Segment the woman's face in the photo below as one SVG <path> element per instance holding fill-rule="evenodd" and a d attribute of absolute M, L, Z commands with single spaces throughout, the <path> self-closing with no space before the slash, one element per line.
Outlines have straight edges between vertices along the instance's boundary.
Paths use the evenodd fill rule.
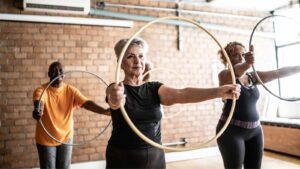
<path fill-rule="evenodd" d="M 139 76 L 143 74 L 145 67 L 145 63 L 146 59 L 145 50 L 141 46 L 134 44 L 130 46 L 126 52 L 122 61 L 122 65 L 121 66 L 124 71 L 126 75 L 137 76 Z"/>
<path fill-rule="evenodd" d="M 242 63 L 244 54 L 245 54 L 245 50 L 244 47 L 240 46 L 241 45 L 236 45 L 233 49 L 229 56 L 230 58 L 230 62 L 231 60 L 232 65 L 235 65 L 239 63 Z"/>

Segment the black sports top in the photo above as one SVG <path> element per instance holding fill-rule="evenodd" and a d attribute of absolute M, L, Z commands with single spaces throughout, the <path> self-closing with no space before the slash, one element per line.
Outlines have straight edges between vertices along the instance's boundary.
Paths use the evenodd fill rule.
<path fill-rule="evenodd" d="M 158 89 L 163 84 L 159 82 L 147 82 L 140 86 L 134 86 L 124 85 L 125 90 L 126 98 L 125 108 L 130 118 L 135 125 L 145 136 L 154 141 L 161 144 L 161 125 L 160 123 L 162 116 L 160 105 L 160 101 L 158 93 Z M 119 108 L 116 110 L 111 110 L 111 115 L 113 124 L 113 128 L 111 137 L 109 141 L 109 145 L 112 146 L 126 148 L 137 148 L 150 147 L 152 146 L 145 142 L 140 138 L 138 137 L 128 125 L 123 116 Z"/>
<path fill-rule="evenodd" d="M 248 87 L 242 85 L 238 78 L 236 82 L 241 85 L 241 93 L 239 98 L 236 102 L 236 105 L 233 116 L 232 118 L 238 120 L 250 122 L 254 122 L 259 120 L 259 115 L 256 108 L 256 104 L 260 94 L 255 82 L 252 77 L 250 73 L 245 74 L 249 77 L 250 82 L 252 82 L 252 85 Z M 223 114 L 221 115 L 228 117 L 232 103 L 232 99 L 227 99 L 223 108 Z"/>

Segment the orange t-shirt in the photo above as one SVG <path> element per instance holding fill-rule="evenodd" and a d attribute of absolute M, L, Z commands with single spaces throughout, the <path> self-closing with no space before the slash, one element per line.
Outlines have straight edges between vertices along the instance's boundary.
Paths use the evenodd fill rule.
<path fill-rule="evenodd" d="M 76 107 L 80 107 L 88 100 L 79 90 L 72 86 L 67 84 L 63 83 L 62 87 L 56 88 L 50 86 L 44 93 L 41 100 L 44 104 L 44 110 L 41 119 L 45 127 L 49 133 L 57 139 L 63 142 L 67 142 L 69 138 L 73 137 L 73 111 Z M 54 146 L 62 144 L 50 138 L 44 130 L 39 122 L 38 122 L 36 126 L 36 131 L 35 135 L 36 143 L 43 145 L 50 146 Z M 39 100 L 43 91 L 47 84 L 43 84 L 43 85 L 39 87 L 34 91 L 33 96 L 33 101 Z"/>

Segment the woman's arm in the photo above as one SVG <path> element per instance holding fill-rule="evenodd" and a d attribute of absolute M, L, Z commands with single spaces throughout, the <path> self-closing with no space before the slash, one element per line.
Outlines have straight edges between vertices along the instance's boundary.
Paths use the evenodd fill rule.
<path fill-rule="evenodd" d="M 277 79 L 289 76 L 300 72 L 300 66 L 292 66 L 288 67 L 284 67 L 277 70 L 267 71 L 257 71 L 258 76 L 259 76 L 263 83 L 266 83 L 271 81 Z M 257 77 L 255 73 L 253 72 L 251 72 L 252 76 L 253 76 L 255 81 L 257 81 L 259 83 L 257 80 Z"/>
<path fill-rule="evenodd" d="M 250 65 L 245 62 L 243 63 L 237 64 L 233 67 L 234 69 L 234 73 L 236 78 L 238 78 L 242 77 L 251 66 L 252 65 Z M 218 76 L 219 80 L 219 84 L 220 86 L 228 84 L 232 84 L 232 81 L 231 74 L 230 70 L 226 70 L 228 69 L 221 71 Z"/>
<path fill-rule="evenodd" d="M 227 84 L 232 84 L 232 81 L 231 74 L 230 70 L 226 69 L 226 70 L 221 71 L 218 76 L 219 80 L 219 85 L 221 86 Z M 252 66 L 250 65 L 245 62 L 243 63 L 237 64 L 233 67 L 234 69 L 234 73 L 236 78 L 239 78 L 246 73 L 246 71 Z"/>
<path fill-rule="evenodd" d="M 83 105 L 84 108 L 88 110 L 96 113 L 105 115 L 110 116 L 111 114 L 110 115 L 110 110 L 108 109 L 106 109 L 100 106 L 94 102 L 90 100 L 86 101 Z"/>
<path fill-rule="evenodd" d="M 251 69 L 251 65 L 254 64 L 254 47 L 252 46 L 251 45 L 250 49 L 251 50 L 243 55 L 245 60 L 246 61 L 242 63 L 238 63 L 233 66 L 234 73 L 236 78 L 239 78 L 243 76 L 250 67 Z M 223 85 L 227 84 L 231 84 L 232 83 L 231 78 L 231 74 L 230 70 L 224 70 L 220 72 L 218 76 L 219 76 L 219 82 L 220 86 Z"/>
<path fill-rule="evenodd" d="M 234 69 L 235 77 L 239 78 L 246 73 L 246 72 L 250 67 L 251 69 L 251 64 L 246 63 L 248 62 L 244 62 L 242 63 L 237 64 L 233 67 Z"/>
<path fill-rule="evenodd" d="M 159 89 L 158 93 L 160 97 L 161 104 L 166 105 L 170 105 L 179 103 L 183 104 L 184 103 L 194 103 L 212 99 L 217 98 L 233 98 L 233 94 L 234 95 L 238 98 L 240 94 L 240 86 L 238 85 L 225 85 L 220 87 L 212 88 L 191 88 L 177 89 L 162 85 Z"/>

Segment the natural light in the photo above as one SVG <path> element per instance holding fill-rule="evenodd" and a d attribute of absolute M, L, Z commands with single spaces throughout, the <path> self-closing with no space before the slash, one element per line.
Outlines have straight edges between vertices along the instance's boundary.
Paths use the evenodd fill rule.
<path fill-rule="evenodd" d="M 290 10 L 282 13 L 282 15 L 289 16 L 289 18 L 281 18 L 275 21 L 276 36 L 276 40 L 278 48 L 278 63 L 279 67 L 290 66 L 300 65 L 300 59 L 299 55 L 300 45 L 300 21 L 296 20 L 295 16 L 300 16 L 300 10 L 298 9 L 296 10 Z M 295 90 L 299 87 L 300 81 L 300 74 L 285 78 L 280 81 L 281 95 L 285 98 L 300 98 L 300 90 Z"/>

